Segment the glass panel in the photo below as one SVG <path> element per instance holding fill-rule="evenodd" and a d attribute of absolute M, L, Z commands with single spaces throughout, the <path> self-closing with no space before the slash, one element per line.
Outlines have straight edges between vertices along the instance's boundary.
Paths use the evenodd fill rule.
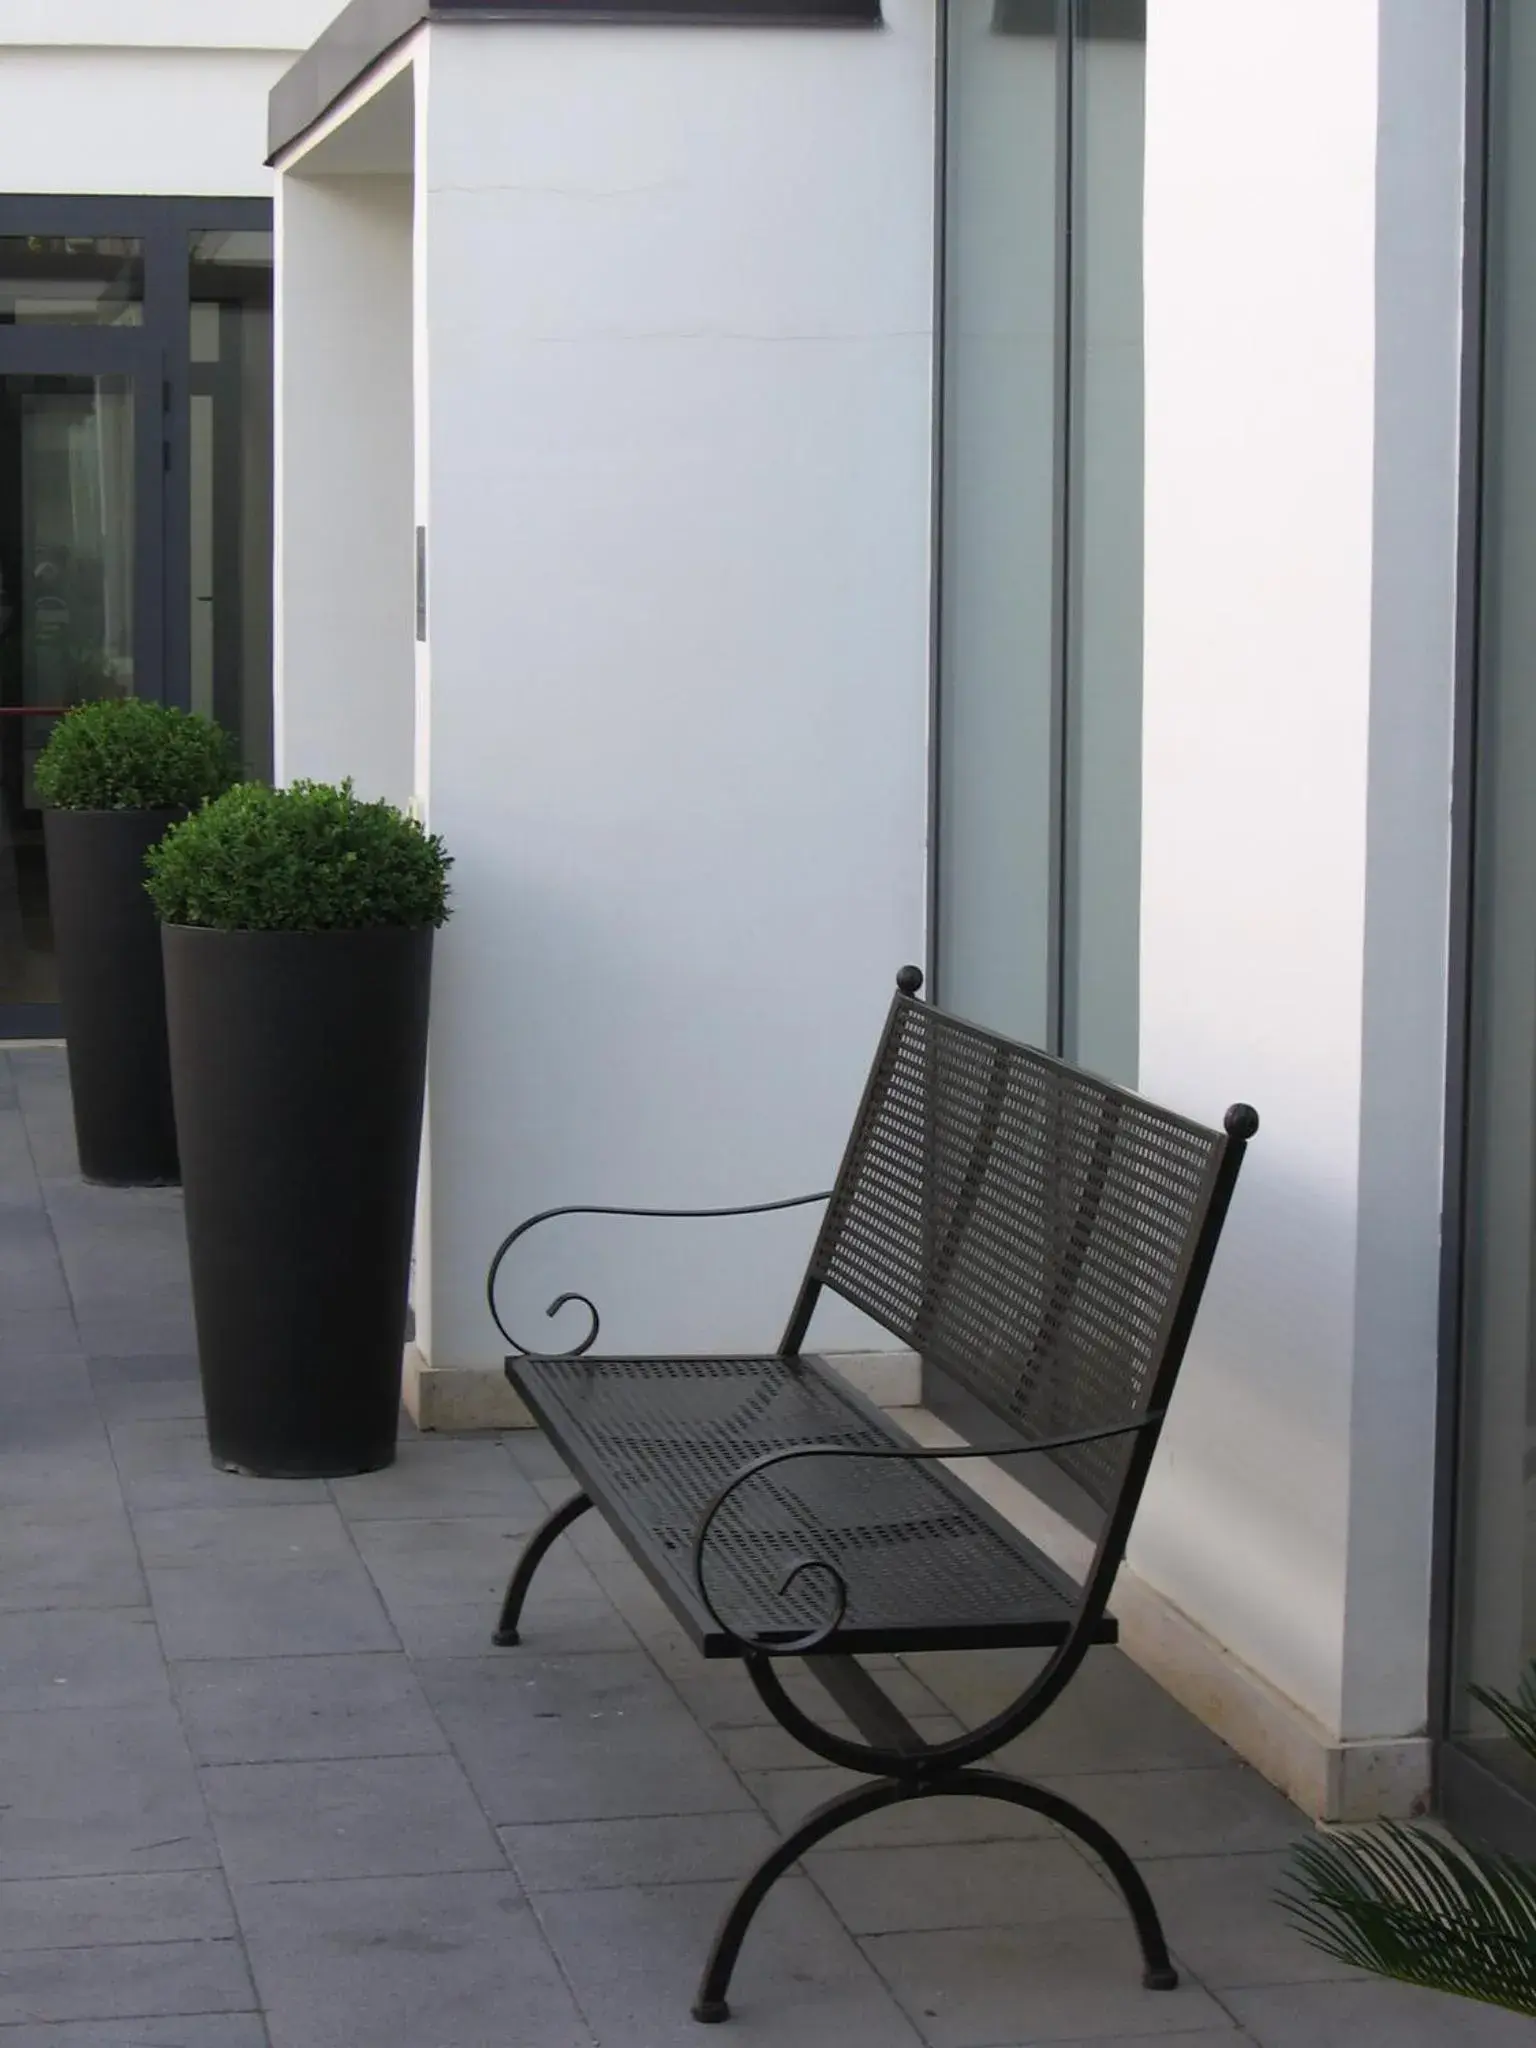
<path fill-rule="evenodd" d="M 1126 1085 L 1135 1085 L 1139 1061 L 1139 989 L 1143 560 L 1143 219 L 1146 0 L 1084 0 L 1074 71 L 1072 458 L 1071 463 L 1069 643 L 1066 750 L 1063 1042 L 1067 1057 Z"/>
<path fill-rule="evenodd" d="M 134 686 L 134 407 L 131 380 L 115 376 L 0 375 L 0 1004 L 56 1001 L 40 819 L 32 771 L 57 709 L 108 694 L 130 694 Z"/>
<path fill-rule="evenodd" d="M 1055 815 L 1053 640 L 1058 10 L 1047 0 L 951 0 L 948 15 L 943 494 L 940 631 L 939 990 L 944 1003 L 995 1028 L 1041 1044 L 1050 1030 Z"/>
<path fill-rule="evenodd" d="M 1465 1330 L 1466 1398 L 1463 1449 L 1456 1727 L 1496 1769 L 1513 1777 L 1526 1768 L 1464 1691 L 1468 1681 L 1510 1689 L 1536 1651 L 1536 1086 L 1536 688 L 1536 76 L 1536 10 L 1525 0 L 1505 0 L 1496 8 L 1491 146 L 1487 407 L 1478 761 L 1478 845 L 1474 910 Z"/>
<path fill-rule="evenodd" d="M 264 231 L 222 231 L 196 234 L 191 240 L 190 399 L 191 700 L 193 708 L 218 717 L 238 737 L 249 772 L 265 776 L 271 769 L 273 433 L 273 235 Z"/>
<path fill-rule="evenodd" d="M 143 322 L 144 266 L 141 241 L 133 237 L 0 235 L 0 325 L 140 326 Z"/>

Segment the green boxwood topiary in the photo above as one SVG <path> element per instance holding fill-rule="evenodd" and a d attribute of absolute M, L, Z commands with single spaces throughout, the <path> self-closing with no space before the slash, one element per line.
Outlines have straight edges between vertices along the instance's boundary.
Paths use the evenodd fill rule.
<path fill-rule="evenodd" d="M 73 810 L 192 810 L 238 781 L 239 767 L 230 737 L 211 720 L 151 701 L 131 697 L 101 699 L 68 712 L 57 724 L 36 765 L 36 785 L 43 802 L 50 807 Z"/>
<path fill-rule="evenodd" d="M 356 797 L 350 780 L 339 787 L 300 781 L 280 790 L 253 783 L 236 787 L 172 829 L 147 858 L 149 893 L 163 922 L 228 930 L 320 931 L 385 926 L 414 928 L 441 925 L 447 917 L 447 871 L 451 863 L 440 841 L 387 802 L 366 802 Z"/>

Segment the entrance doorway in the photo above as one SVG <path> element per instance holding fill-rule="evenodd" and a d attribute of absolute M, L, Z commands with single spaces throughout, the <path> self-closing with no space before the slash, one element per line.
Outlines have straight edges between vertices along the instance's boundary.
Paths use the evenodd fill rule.
<path fill-rule="evenodd" d="M 62 711 L 102 696 L 138 695 L 214 714 L 235 734 L 250 772 L 270 770 L 272 301 L 271 211 L 266 201 L 0 198 L 0 1038 L 55 1035 L 58 1015 L 41 820 L 34 783 L 35 762 Z"/>

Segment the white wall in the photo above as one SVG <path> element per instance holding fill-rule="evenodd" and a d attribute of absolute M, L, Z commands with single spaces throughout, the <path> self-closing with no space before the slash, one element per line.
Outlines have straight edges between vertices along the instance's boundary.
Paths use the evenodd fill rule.
<path fill-rule="evenodd" d="M 1461 59 L 1457 0 L 1299 0 L 1258 11 L 1219 0 L 1162 0 L 1150 13 L 1147 140 L 1147 567 L 1142 1084 L 1152 1095 L 1211 1112 L 1242 1096 L 1264 1114 L 1134 1552 L 1142 1575 L 1337 1738 L 1410 1737 L 1424 1722 L 1443 1048 L 1455 532 Z"/>
<path fill-rule="evenodd" d="M 273 187 L 265 167 L 267 96 L 278 78 L 339 10 L 340 0 L 0 0 L 0 191 L 11 193 L 266 195 Z"/>
<path fill-rule="evenodd" d="M 268 92 L 291 60 L 280 53 L 230 50 L 0 49 L 0 191 L 15 193 L 266 195 L 272 191 L 272 175 L 264 168 Z"/>
<path fill-rule="evenodd" d="M 274 756 L 277 778 L 354 779 L 361 794 L 408 804 L 414 785 L 412 345 L 412 181 L 408 175 L 319 176 L 283 178 L 278 203 L 276 575 Z"/>
<path fill-rule="evenodd" d="M 0 44 L 75 47 L 148 46 L 293 51 L 306 48 L 341 9 L 342 0 L 0 0 Z"/>
<path fill-rule="evenodd" d="M 452 27 L 432 30 L 425 153 L 431 433 L 423 502 L 431 531 L 429 818 L 456 856 L 456 913 L 439 950 L 431 1081 L 431 1306 L 423 1341 L 434 1366 L 492 1364 L 500 1354 L 481 1299 L 486 1255 L 512 1219 L 565 1200 L 697 1205 L 784 1195 L 829 1182 L 899 963 L 922 956 L 929 560 L 933 15 L 925 0 L 896 0 L 885 33 Z M 605 1342 L 673 1347 L 772 1346 L 793 1293 L 806 1227 L 562 1225 L 530 1253 L 510 1297 L 544 1342 L 561 1342 L 538 1312 L 558 1288 L 588 1284 L 613 1314 Z M 857 1343 L 849 1317 L 826 1327 Z"/>

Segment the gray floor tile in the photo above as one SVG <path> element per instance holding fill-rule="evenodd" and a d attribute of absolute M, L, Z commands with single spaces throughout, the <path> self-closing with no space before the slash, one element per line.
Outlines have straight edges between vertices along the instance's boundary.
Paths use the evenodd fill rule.
<path fill-rule="evenodd" d="M 89 1355 L 101 1355 L 111 1351 L 121 1356 L 159 1355 L 196 1349 L 196 1333 L 190 1307 L 167 1307 L 156 1310 L 88 1304 L 75 1310 L 80 1347 Z"/>
<path fill-rule="evenodd" d="M 101 2022 L 0 2026 L 0 2048 L 271 2048 L 264 2022 L 256 2013 L 238 2015 L 205 2014 L 190 2018 L 159 2016 Z"/>
<path fill-rule="evenodd" d="M 798 1739 L 777 1723 L 721 1728 L 715 1731 L 716 1743 L 733 1767 L 740 1771 L 772 1771 L 811 1768 L 819 1761 Z M 960 1724 L 950 1717 L 919 1716 L 910 1723 L 920 1735 L 933 1742 L 961 1733 Z M 861 1740 L 851 1722 L 831 1710 L 830 1702 L 815 1711 L 818 1725 L 851 1740 Z"/>
<path fill-rule="evenodd" d="M 0 1300 L 5 1303 L 7 1312 L 67 1311 L 72 1304 L 51 1223 L 45 1210 L 30 1203 L 20 1204 L 8 1202 L 0 1205 Z"/>
<path fill-rule="evenodd" d="M 16 1444 L 14 1438 L 0 1449 L 0 1507 L 19 1507 L 31 1504 L 73 1507 L 83 1514 L 113 1514 L 122 1508 L 122 1495 L 105 1435 L 98 1431 L 86 1442 L 50 1446 L 45 1443 Z"/>
<path fill-rule="evenodd" d="M 141 1510 L 134 1517 L 143 1563 L 151 1567 L 205 1564 L 261 1566 L 350 1562 L 354 1556 L 350 1535 L 336 1508 L 323 1497 L 299 1504 Z"/>
<path fill-rule="evenodd" d="M 111 1426 L 111 1439 L 128 1504 L 134 1511 L 200 1506 L 233 1507 L 326 1501 L 324 1482 L 254 1479 L 219 1471 L 212 1465 L 203 1423 L 196 1416 L 125 1421 Z"/>
<path fill-rule="evenodd" d="M 84 1349 L 72 1310 L 66 1305 L 37 1308 L 0 1306 L 0 1369 L 61 1354 L 77 1355 Z"/>
<path fill-rule="evenodd" d="M 1140 1868 L 1162 1916 L 1169 1944 L 1206 1985 L 1215 1990 L 1352 1978 L 1356 1974 L 1311 1947 L 1296 1933 L 1278 1905 L 1276 1894 L 1290 1866 L 1287 1854 L 1257 1854 L 1141 1860 Z"/>
<path fill-rule="evenodd" d="M 1227 2024 L 1219 2030 L 1202 2030 L 1191 2033 L 1158 2034 L 1151 2037 L 1156 2043 L 1156 2048 L 1253 2048 L 1249 2036 Z M 1090 2040 L 1070 2036 L 1070 2048 L 1135 2048 L 1135 2044 L 1147 2042 L 1148 2036 L 1119 2033 L 1110 2037 L 1096 2037 Z M 1015 2042 L 1002 2044 L 1002 2048 L 1041 2048 L 1041 2044 Z M 1044 2048 L 1068 2048 L 1066 2043 L 1044 2044 Z"/>
<path fill-rule="evenodd" d="M 503 1827 L 501 1838 L 525 1887 L 532 1893 L 745 1879 L 780 1839 L 760 1813 L 746 1811 Z"/>
<path fill-rule="evenodd" d="M 1142 1963 L 1131 1927 L 1122 1918 L 1035 1920 L 1014 1927 L 884 1935 L 865 1940 L 865 1950 L 934 2048 L 990 2048 L 997 2043 L 1036 2044 L 1220 2031 L 1229 2017 L 1206 1991 L 1188 1982 L 1173 1992 L 1148 1992 L 1141 1984 Z"/>
<path fill-rule="evenodd" d="M 689 2012 L 713 1931 L 735 1887 L 705 1884 L 555 1894 L 538 1899 L 539 1918 L 601 2041 L 625 2048 L 694 2048 L 700 2033 Z M 775 1887 L 751 1928 L 732 1985 L 730 2002 L 738 2036 L 760 2048 L 806 2048 L 806 2043 L 837 2043 L 839 2048 L 918 2048 L 920 2039 L 826 1905 L 803 1878 L 788 1877 Z"/>
<path fill-rule="evenodd" d="M 127 1517 L 120 1508 L 82 1513 L 77 1504 L 40 1502 L 23 1507 L 0 1507 L 0 1556 L 5 1560 L 0 1579 L 0 1612 L 68 1608 L 147 1607 L 148 1596 Z"/>
<path fill-rule="evenodd" d="M 266 2027 L 257 2013 L 199 2013 L 194 2020 L 160 2016 L 149 2019 L 78 2019 L 55 2025 L 20 2025 L 20 2029 L 0 2025 L 0 2048 L 270 2048 Z"/>
<path fill-rule="evenodd" d="M 505 1870 L 505 1858 L 456 1762 L 446 1754 L 415 1757 L 209 1767 L 201 1779 L 225 1868 L 236 1885 L 305 1879 L 426 1875 L 431 1873 Z"/>
<path fill-rule="evenodd" d="M 237 1930 L 223 1874 L 211 1870 L 0 1881 L 0 1951 L 27 1948 L 53 1949 L 236 1938 Z"/>
<path fill-rule="evenodd" d="M 1225 2001 L 1259 2048 L 1529 2048 L 1536 2035 L 1531 2019 L 1436 1994 L 1383 1983 L 1366 1982 L 1343 1985 L 1292 1986 L 1231 1992 Z"/>
<path fill-rule="evenodd" d="M 775 1725 L 773 1714 L 756 1692 L 738 1660 L 705 1660 L 681 1629 L 662 1635 L 645 1637 L 643 1647 L 702 1724 L 711 1728 Z M 898 1709 L 911 1719 L 944 1715 L 944 1707 L 920 1681 L 888 1660 L 864 1660 Z M 780 1665 L 779 1676 L 793 1697 L 818 1719 L 836 1713 L 826 1692 L 801 1666 L 793 1662 Z"/>
<path fill-rule="evenodd" d="M 853 1933 L 863 1935 L 919 1930 L 1018 1926 L 1029 1920 L 1109 1918 L 1125 1911 L 1118 1894 L 1064 1840 L 1040 1839 L 1004 1842 L 814 1851 L 809 1860 L 809 1874 Z"/>
<path fill-rule="evenodd" d="M 101 1415 L 110 1423 L 175 1419 L 201 1419 L 204 1410 L 196 1357 L 192 1354 L 150 1354 L 140 1358 L 95 1357 L 89 1361 L 90 1376 Z"/>
<path fill-rule="evenodd" d="M 1055 1788 L 1116 1835 L 1132 1857 L 1196 1856 L 1280 1849 L 1289 1846 L 1306 1827 L 1301 1814 L 1252 1769 L 1237 1763 L 1209 1769 L 1082 1774 L 1055 1781 Z"/>
<path fill-rule="evenodd" d="M 175 1683 L 189 1739 L 200 1763 L 224 1764 L 316 1760 L 322 1758 L 404 1756 L 443 1753 L 447 1743 L 405 1658 L 395 1653 L 360 1653 L 351 1655 L 225 1660 L 186 1663 L 177 1667 Z"/>
<path fill-rule="evenodd" d="M 542 1507 L 531 1484 L 511 1460 L 498 1439 L 442 1436 L 402 1436 L 396 1463 L 385 1471 L 331 1482 L 332 1494 L 350 1522 L 390 1518 L 440 1520 L 447 1511 L 457 1516 L 504 1515 L 524 1518 L 530 1528 L 542 1518 Z"/>
<path fill-rule="evenodd" d="M 544 1598 L 536 1589 L 525 1610 L 522 1653 L 559 1656 L 596 1652 L 623 1652 L 637 1649 L 636 1639 L 611 1605 L 602 1596 L 573 1599 Z M 467 1604 L 390 1605 L 390 1614 L 404 1649 L 414 1657 L 433 1660 L 445 1658 L 484 1658 L 493 1647 L 492 1635 L 500 1605 L 500 1596 L 488 1606 L 484 1601 Z"/>
<path fill-rule="evenodd" d="M 149 1570 L 151 1594 L 167 1657 L 181 1659 L 324 1654 L 398 1649 L 398 1641 L 365 1571 L 355 1560 L 346 1564 L 268 1566 L 182 1565 Z"/>
<path fill-rule="evenodd" d="M 1027 1775 L 1050 1776 L 1101 1769 L 1108 1753 L 1123 1770 L 1212 1766 L 1232 1761 L 1232 1752 L 1117 1650 L 1094 1650 L 1062 1697 L 1027 1734 L 997 1754 L 1000 1765 Z M 1024 1651 L 907 1654 L 901 1662 L 969 1726 L 977 1725 L 1016 1699 L 1043 1662 L 1043 1653 Z"/>
<path fill-rule="evenodd" d="M 375 2048 L 375 2044 L 400 2043 L 405 2048 L 590 2048 L 593 2041 L 515 1879 L 507 1874 L 281 1884 L 240 1890 L 235 1899 L 275 2048 Z M 634 2037 L 611 2048 L 643 2048 Z"/>
<path fill-rule="evenodd" d="M 429 1699 L 491 1819 L 499 1824 L 622 1818 L 649 1814 L 715 1812 L 750 1807 L 751 1799 L 704 1732 L 684 1711 L 641 1654 L 507 1659 L 453 1660 L 419 1666 Z"/>
<path fill-rule="evenodd" d="M 569 1473 L 564 1461 L 545 1435 L 538 1429 L 508 1431 L 503 1440 L 507 1453 L 525 1476 L 535 1481 L 568 1480 Z"/>
<path fill-rule="evenodd" d="M 494 1620 L 509 1578 L 540 1515 L 537 1509 L 483 1516 L 363 1520 L 352 1523 L 352 1538 L 389 1608 L 455 1604 L 476 1604 Z M 600 1598 L 599 1589 L 586 1567 L 567 1544 L 557 1544 L 543 1561 L 529 1607 L 545 1598 Z"/>
<path fill-rule="evenodd" d="M 94 1611 L 83 1610 L 0 1614 L 0 1711 L 123 1708 L 166 1702 L 169 1688 L 153 1619 L 147 1610 Z"/>
<path fill-rule="evenodd" d="M 89 1186 L 78 1180 L 44 1177 L 43 1187 L 49 1220 L 78 1316 L 87 1317 L 123 1311 L 131 1315 L 144 1311 L 187 1313 L 190 1283 L 181 1195 L 179 1189 L 123 1189 Z"/>
<path fill-rule="evenodd" d="M 18 1951 L 7 1955 L 0 1973 L 0 2020 L 36 2022 L 117 2018 L 121 2023 L 152 2010 L 165 2015 L 253 2011 L 257 2003 L 242 1949 L 237 1940 Z"/>
<path fill-rule="evenodd" d="M 1052 1834 L 1051 1825 L 1037 1815 L 994 1800 L 935 1797 L 906 1801 L 851 1824 L 838 1838 L 845 1845 L 919 1846 L 929 1844 L 1027 1839 Z M 787 1833 L 825 1800 L 869 1781 L 837 1767 L 816 1765 L 798 1770 L 741 1774 L 744 1782 L 780 1830 Z"/>
<path fill-rule="evenodd" d="M 218 1860 L 193 1764 L 175 1712 L 168 1704 L 159 1709 L 0 1715 L 0 1778 L 5 1805 L 0 1820 L 0 1878 L 42 1878 L 214 1868 Z"/>

